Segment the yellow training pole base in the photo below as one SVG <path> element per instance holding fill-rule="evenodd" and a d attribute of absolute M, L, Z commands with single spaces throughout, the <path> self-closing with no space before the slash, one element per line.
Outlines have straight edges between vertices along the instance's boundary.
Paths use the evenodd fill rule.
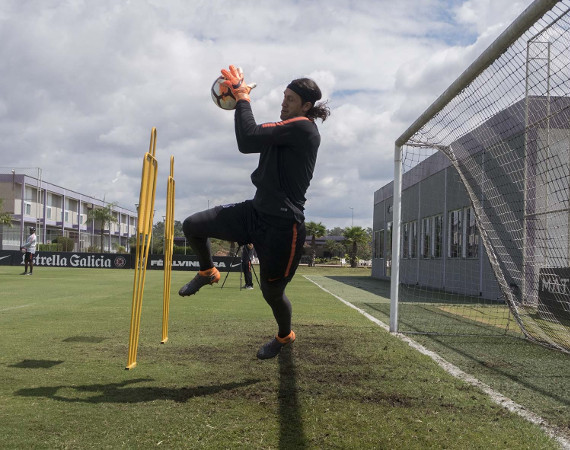
<path fill-rule="evenodd" d="M 134 362 L 130 364 L 125 367 L 125 370 L 130 370 L 135 368 L 137 364 L 138 363 Z"/>
<path fill-rule="evenodd" d="M 164 338 L 162 341 L 161 339 L 161 344 L 165 344 L 168 340 L 168 337 Z"/>

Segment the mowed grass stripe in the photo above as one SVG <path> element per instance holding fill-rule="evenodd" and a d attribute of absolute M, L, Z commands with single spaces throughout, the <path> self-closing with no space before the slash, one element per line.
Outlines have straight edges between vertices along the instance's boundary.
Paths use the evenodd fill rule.
<path fill-rule="evenodd" d="M 205 287 L 197 296 L 183 299 L 172 295 L 168 344 L 161 345 L 162 271 L 148 271 L 143 303 L 137 368 L 125 371 L 132 291 L 132 271 L 38 268 L 32 277 L 17 277 L 18 268 L 0 267 L 3 283 L 11 295 L 0 294 L 0 306 L 36 302 L 40 306 L 0 313 L 0 430 L 4 448 L 145 448 L 159 445 L 168 448 L 555 448 L 556 444 L 537 427 L 491 403 L 484 394 L 448 375 L 431 360 L 415 351 L 298 275 L 286 290 L 294 306 L 293 324 L 298 337 L 293 346 L 273 361 L 257 361 L 255 350 L 275 333 L 274 320 L 257 287 L 252 291 L 239 291 L 239 274 L 230 274 L 224 289 Z M 194 274 L 173 271 L 172 289 L 173 293 Z"/>
<path fill-rule="evenodd" d="M 457 378 L 470 384 L 486 393 L 494 402 L 510 411 L 520 415 L 520 416 L 544 429 L 546 433 L 555 439 L 565 448 L 570 448 L 570 440 L 565 437 L 563 433 L 564 430 L 547 423 L 544 419 L 528 409 L 518 404 L 479 380 L 450 363 L 436 353 L 419 344 L 408 336 L 398 333 L 397 337 L 407 343 L 413 348 L 419 352 L 431 358 L 448 373 Z M 338 286 L 338 282 L 322 276 L 305 276 L 305 278 L 312 282 L 320 288 L 329 293 L 343 303 L 352 308 L 385 330 L 389 330 L 389 325 L 383 322 L 377 318 L 343 298 L 331 292 L 331 290 Z M 345 292 L 350 298 L 355 299 L 361 295 L 358 287 L 347 288 Z"/>

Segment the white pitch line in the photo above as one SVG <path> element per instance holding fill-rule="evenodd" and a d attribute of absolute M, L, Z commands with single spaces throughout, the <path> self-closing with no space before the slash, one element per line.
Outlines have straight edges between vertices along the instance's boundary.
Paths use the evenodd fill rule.
<path fill-rule="evenodd" d="M 10 310 L 22 308 L 32 306 L 35 304 L 25 304 L 27 305 L 23 305 L 12 307 L 1 309 L 0 308 L 0 312 L 2 312 Z"/>
<path fill-rule="evenodd" d="M 517 414 L 530 422 L 541 427 L 546 434 L 557 441 L 563 449 L 570 450 L 570 440 L 560 435 L 556 427 L 551 426 L 544 419 L 496 391 L 486 384 L 466 373 L 456 366 L 450 363 L 434 352 L 424 347 L 407 336 L 400 333 L 390 333 L 394 336 L 407 343 L 416 350 L 432 359 L 449 374 L 478 388 L 488 395 L 492 401 L 508 410 Z M 302 276 L 346 305 L 354 309 L 371 321 L 379 326 L 389 332 L 389 326 L 360 308 L 333 293 L 305 275 Z"/>

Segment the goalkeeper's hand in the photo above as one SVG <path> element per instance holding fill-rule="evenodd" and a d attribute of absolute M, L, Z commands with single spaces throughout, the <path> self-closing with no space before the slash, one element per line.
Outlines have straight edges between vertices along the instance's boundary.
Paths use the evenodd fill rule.
<path fill-rule="evenodd" d="M 221 70 L 222 75 L 225 79 L 224 84 L 229 88 L 236 99 L 236 101 L 243 100 L 250 101 L 249 92 L 257 85 L 254 83 L 248 85 L 245 83 L 242 69 L 231 65 L 229 67 L 229 71 L 225 69 Z"/>

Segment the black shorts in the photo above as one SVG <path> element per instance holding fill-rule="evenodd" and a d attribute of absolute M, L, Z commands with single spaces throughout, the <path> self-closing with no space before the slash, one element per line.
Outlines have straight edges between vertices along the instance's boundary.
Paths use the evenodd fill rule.
<path fill-rule="evenodd" d="M 33 260 L 33 254 L 30 252 L 26 252 L 24 256 L 24 261 L 27 262 L 32 262 Z"/>
<path fill-rule="evenodd" d="M 244 245 L 251 242 L 254 246 L 260 263 L 260 275 L 261 279 L 269 282 L 290 281 L 295 273 L 301 258 L 306 234 L 304 223 L 299 223 L 292 219 L 286 219 L 260 214 L 254 208 L 251 199 L 242 203 L 220 206 L 194 214 L 187 219 L 188 224 L 185 223 L 185 232 L 197 237 L 212 237 Z"/>

